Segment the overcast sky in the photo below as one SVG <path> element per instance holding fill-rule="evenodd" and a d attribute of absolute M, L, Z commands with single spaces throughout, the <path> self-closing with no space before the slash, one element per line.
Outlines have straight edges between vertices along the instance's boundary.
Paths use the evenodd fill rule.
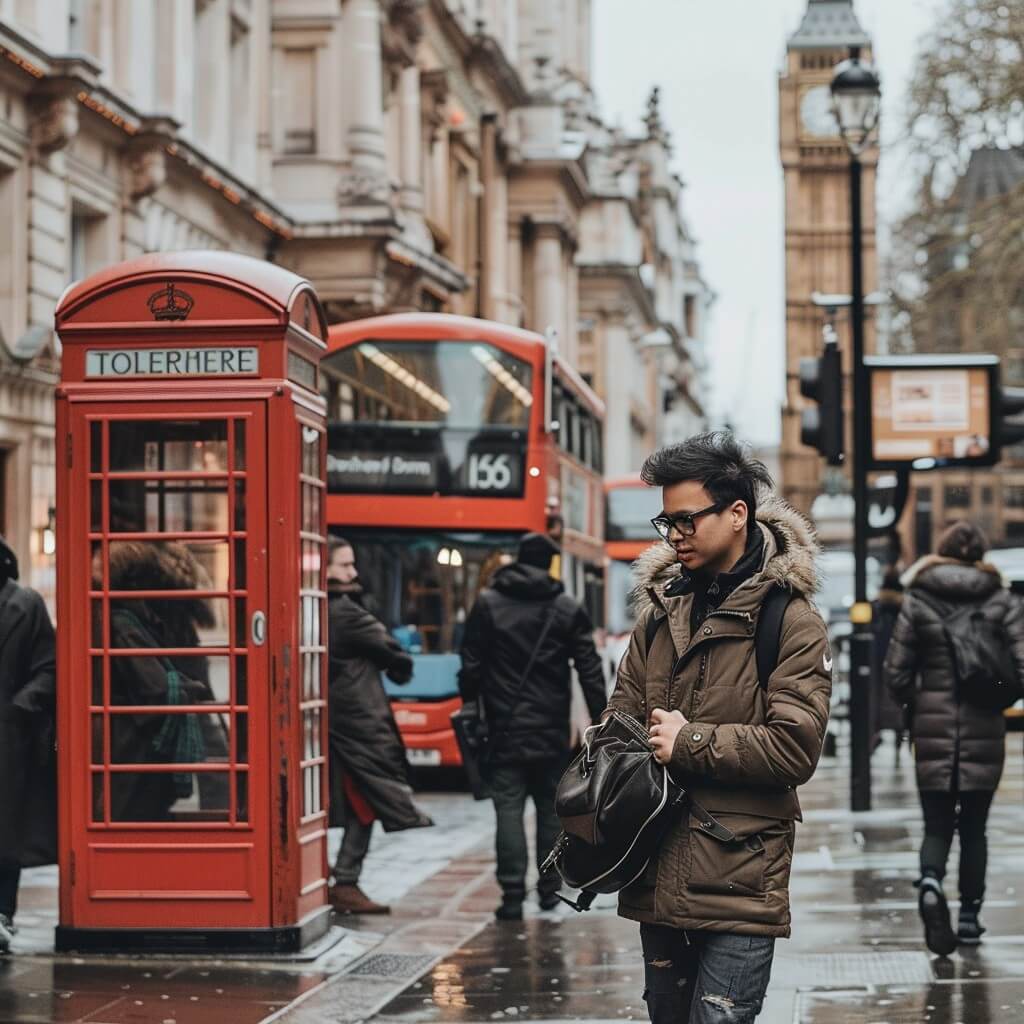
<path fill-rule="evenodd" d="M 605 118 L 636 129 L 652 84 L 662 86 L 662 116 L 674 139 L 675 167 L 686 183 L 685 213 L 700 244 L 699 255 L 706 279 L 718 295 L 709 341 L 712 363 L 712 408 L 720 422 L 727 414 L 743 436 L 759 445 L 778 442 L 784 386 L 784 235 L 782 174 L 778 150 L 778 74 L 783 65 L 786 39 L 798 26 L 808 0 L 596 0 L 595 85 Z M 879 188 L 879 214 L 883 221 L 897 217 L 909 199 L 905 156 L 898 150 L 906 89 L 920 42 L 945 0 L 854 0 L 859 19 L 874 40 L 876 60 L 883 78 L 883 152 Z"/>

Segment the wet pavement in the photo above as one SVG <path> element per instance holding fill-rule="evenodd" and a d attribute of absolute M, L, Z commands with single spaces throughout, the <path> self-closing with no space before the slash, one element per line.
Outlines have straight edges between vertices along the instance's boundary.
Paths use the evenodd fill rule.
<path fill-rule="evenodd" d="M 439 828 L 375 837 L 364 880 L 369 895 L 394 903 L 389 918 L 346 919 L 319 956 L 304 960 L 278 961 L 55 957 L 52 952 L 56 875 L 46 870 L 27 873 L 18 955 L 0 963 L 0 1022 L 189 1023 L 281 1021 L 285 1024 L 415 1024 L 504 1020 L 525 1022 L 646 1020 L 637 927 L 616 917 L 612 898 L 603 898 L 587 916 L 563 908 L 547 914 L 528 906 L 524 923 L 496 923 L 491 915 L 499 895 L 493 877 L 490 809 L 459 794 L 433 792 L 422 799 Z M 876 753 L 874 811 L 856 816 L 845 810 L 848 786 L 845 759 L 825 762 L 803 794 L 806 821 L 799 831 L 793 878 L 794 939 L 779 943 L 772 983 L 759 1024 L 984 1024 L 1024 1020 L 1024 771 L 1020 735 L 1011 737 L 1007 771 L 990 819 L 989 893 L 983 918 L 990 930 L 983 944 L 944 960 L 931 957 L 923 947 L 913 888 L 921 821 L 908 756 L 897 769 L 891 747 Z M 955 845 L 946 892 L 955 897 Z"/>

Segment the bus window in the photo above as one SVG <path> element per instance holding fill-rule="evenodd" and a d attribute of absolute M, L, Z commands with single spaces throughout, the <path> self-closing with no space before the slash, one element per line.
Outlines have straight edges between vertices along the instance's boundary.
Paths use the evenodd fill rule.
<path fill-rule="evenodd" d="M 531 392 L 533 376 L 531 365 L 488 344 L 438 341 L 397 343 L 377 340 L 340 350 L 321 362 L 330 409 L 327 473 L 329 493 L 519 496 L 523 493 L 528 432 L 534 396 Z"/>
<path fill-rule="evenodd" d="M 607 503 L 606 539 L 611 541 L 622 540 L 648 541 L 653 544 L 657 539 L 650 520 L 659 514 L 661 505 L 661 494 L 660 489 L 638 484 L 637 486 L 615 488 L 608 492 Z"/>

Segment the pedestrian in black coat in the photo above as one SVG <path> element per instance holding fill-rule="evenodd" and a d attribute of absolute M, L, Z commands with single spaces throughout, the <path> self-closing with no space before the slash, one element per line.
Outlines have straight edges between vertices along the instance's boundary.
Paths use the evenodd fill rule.
<path fill-rule="evenodd" d="M 1003 770 L 1005 747 L 1005 720 L 1001 712 L 986 710 L 958 697 L 955 667 L 944 630 L 945 620 L 966 605 L 978 607 L 987 618 L 1002 625 L 1020 674 L 1024 677 L 1024 611 L 1018 599 L 1007 590 L 998 569 L 982 561 L 988 544 L 982 531 L 971 523 L 961 522 L 949 528 L 940 540 L 937 554 L 920 560 L 902 578 L 907 590 L 885 661 L 886 682 L 898 703 L 909 709 L 919 791 L 925 822 L 925 834 L 920 853 L 920 906 L 929 946 L 936 953 L 949 953 L 956 946 L 941 885 L 954 832 L 960 833 L 959 885 L 961 898 L 959 940 L 977 943 L 983 930 L 977 918 L 984 894 L 987 862 L 986 826 L 989 809 Z"/>
<path fill-rule="evenodd" d="M 38 593 L 15 582 L 19 577 L 17 556 L 0 537 L 0 779 L 4 780 L 0 795 L 0 953 L 10 948 L 21 868 L 56 862 L 56 779 L 54 745 L 55 685 L 55 635 L 44 601 Z"/>
<path fill-rule="evenodd" d="M 433 825 L 433 821 L 413 804 L 404 745 L 380 676 L 383 671 L 395 682 L 407 683 L 412 677 L 413 660 L 376 617 L 363 608 L 352 546 L 339 538 L 330 543 L 328 560 L 329 678 L 329 727 L 331 778 L 331 823 L 345 829 L 334 871 L 335 883 L 330 892 L 331 905 L 340 913 L 377 914 L 390 912 L 387 906 L 370 900 L 357 885 L 369 846 L 374 819 L 388 832 Z"/>
<path fill-rule="evenodd" d="M 560 826 L 554 811 L 554 793 L 566 762 L 570 744 L 571 664 L 575 667 L 592 722 L 598 722 L 608 697 L 601 662 L 593 641 L 593 626 L 585 610 L 565 592 L 561 582 L 550 577 L 551 562 L 560 549 L 542 534 L 527 534 L 520 543 L 516 561 L 498 570 L 469 613 L 461 652 L 460 693 L 464 702 L 482 697 L 490 738 L 486 775 L 496 810 L 497 877 L 503 891 L 503 902 L 495 914 L 502 919 L 521 919 L 528 859 L 523 817 L 527 795 L 534 801 L 537 821 L 537 864 L 543 860 L 556 840 Z M 539 882 L 541 908 L 549 909 L 557 904 L 557 880 L 549 876 Z"/>

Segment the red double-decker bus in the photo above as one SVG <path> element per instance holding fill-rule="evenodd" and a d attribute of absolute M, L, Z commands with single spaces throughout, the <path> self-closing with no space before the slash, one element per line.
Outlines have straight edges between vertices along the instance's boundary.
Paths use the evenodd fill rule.
<path fill-rule="evenodd" d="M 629 598 L 633 585 L 631 566 L 641 553 L 659 540 L 650 522 L 661 510 L 661 491 L 643 483 L 639 474 L 611 479 L 605 482 L 607 571 L 606 578 L 606 618 L 607 640 L 606 652 L 610 673 L 614 672 L 627 644 L 634 622 Z"/>
<path fill-rule="evenodd" d="M 353 543 L 367 605 L 414 657 L 414 679 L 405 686 L 386 684 L 413 766 L 451 766 L 460 764 L 449 715 L 460 706 L 456 681 L 464 620 L 478 593 L 525 532 L 562 529 L 561 575 L 569 592 L 586 605 L 596 625 L 604 621 L 602 441 L 603 404 L 583 380 L 538 334 L 483 320 L 440 314 L 397 314 L 332 326 L 328 353 L 321 362 L 321 389 L 328 400 L 327 515 L 330 532 Z"/>

